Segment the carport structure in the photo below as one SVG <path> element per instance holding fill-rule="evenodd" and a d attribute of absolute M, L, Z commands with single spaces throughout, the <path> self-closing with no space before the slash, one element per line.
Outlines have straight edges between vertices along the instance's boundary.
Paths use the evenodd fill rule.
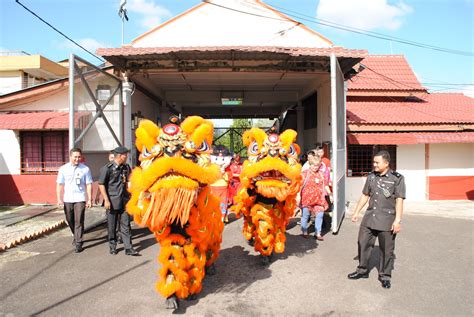
<path fill-rule="evenodd" d="M 296 120 L 284 126 L 298 130 L 298 142 L 302 150 L 309 150 L 318 142 L 329 142 L 334 173 L 335 203 L 332 231 L 336 232 L 345 211 L 344 187 L 345 177 L 345 97 L 344 78 L 367 53 L 363 50 L 353 50 L 336 47 L 321 35 L 258 0 L 222 1 L 215 0 L 202 3 L 142 35 L 123 47 L 98 49 L 98 53 L 123 73 L 123 143 L 132 148 L 134 126 L 132 119 L 137 113 L 159 123 L 166 122 L 169 115 L 178 114 L 183 116 L 200 115 L 209 118 L 284 118 L 289 109 L 296 109 Z M 132 96 L 133 91 L 141 92 Z"/>

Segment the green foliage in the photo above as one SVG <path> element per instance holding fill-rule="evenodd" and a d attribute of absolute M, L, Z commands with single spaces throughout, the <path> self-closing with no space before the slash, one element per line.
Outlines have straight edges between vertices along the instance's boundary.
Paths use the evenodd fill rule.
<path fill-rule="evenodd" d="M 233 122 L 229 128 L 215 128 L 214 133 L 214 145 L 223 145 L 227 147 L 231 153 L 238 153 L 242 156 L 246 156 L 246 150 L 243 144 L 242 139 L 242 135 L 244 131 L 252 127 L 250 120 L 246 119 L 234 119 Z"/>
<path fill-rule="evenodd" d="M 252 127 L 258 127 L 266 130 L 273 125 L 273 120 L 263 119 L 259 119 L 255 121 L 251 119 L 233 119 L 233 122 L 229 128 L 214 128 L 214 145 L 223 145 L 228 148 L 231 153 L 239 153 L 243 157 L 247 157 L 247 150 L 244 146 L 242 140 L 242 136 L 244 132 Z"/>

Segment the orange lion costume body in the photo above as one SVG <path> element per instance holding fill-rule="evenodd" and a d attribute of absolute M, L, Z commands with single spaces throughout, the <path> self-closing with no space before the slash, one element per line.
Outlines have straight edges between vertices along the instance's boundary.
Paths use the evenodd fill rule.
<path fill-rule="evenodd" d="M 217 259 L 222 239 L 223 226 L 219 206 L 219 200 L 210 193 L 209 185 L 221 177 L 219 167 L 211 163 L 210 157 L 213 134 L 213 123 L 198 116 L 187 117 L 179 126 L 176 119 L 162 128 L 147 120 L 143 120 L 136 131 L 136 145 L 140 153 L 140 166 L 133 170 L 130 180 L 131 199 L 127 205 L 127 211 L 133 216 L 136 223 L 141 226 L 147 226 L 154 234 L 161 247 L 158 260 L 161 265 L 156 289 L 166 300 L 167 308 L 174 309 L 178 308 L 178 299 L 191 298 L 201 291 L 203 279 L 206 273 L 210 274 L 214 271 L 213 263 Z"/>
<path fill-rule="evenodd" d="M 248 159 L 244 162 L 240 176 L 241 184 L 237 194 L 234 198 L 232 209 L 239 217 L 242 212 L 244 216 L 243 235 L 263 257 L 263 264 L 269 264 L 273 253 L 284 253 L 286 233 L 286 226 L 296 207 L 296 197 L 301 187 L 301 166 L 298 162 L 299 146 L 294 143 L 297 135 L 294 130 L 286 130 L 280 135 L 274 133 L 266 134 L 262 129 L 252 128 L 244 133 L 243 138 L 244 145 L 248 148 Z"/>

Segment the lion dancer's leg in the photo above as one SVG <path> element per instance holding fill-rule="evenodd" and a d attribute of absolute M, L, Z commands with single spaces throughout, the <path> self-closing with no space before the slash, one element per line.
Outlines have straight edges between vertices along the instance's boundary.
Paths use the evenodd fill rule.
<path fill-rule="evenodd" d="M 258 203 L 253 206 L 251 210 L 252 222 L 256 229 L 253 234 L 255 241 L 254 248 L 263 256 L 262 260 L 263 264 L 269 264 L 273 253 L 274 245 L 274 224 L 270 212 L 273 206 L 260 203 Z"/>
<path fill-rule="evenodd" d="M 274 208 L 272 212 L 273 212 L 274 221 L 275 225 L 275 253 L 283 253 L 285 249 L 286 235 L 286 227 L 288 223 L 290 218 L 293 214 L 295 206 L 295 202 L 294 197 L 289 196 L 287 201 L 285 203 L 281 202 L 277 203 Z"/>
<path fill-rule="evenodd" d="M 256 228 L 256 227 L 252 222 L 252 217 L 249 215 L 244 213 L 244 218 L 243 227 L 242 231 L 243 231 L 244 238 L 248 241 L 249 245 L 254 246 L 254 242 L 255 240 L 254 235 Z"/>
<path fill-rule="evenodd" d="M 167 299 L 166 302 L 167 308 L 172 309 L 178 309 L 178 298 L 184 299 L 188 297 L 189 293 L 189 284 L 190 278 L 188 271 L 191 265 L 187 258 L 187 253 L 184 249 L 188 249 L 192 246 L 183 235 L 177 234 L 171 234 L 159 242 L 161 246 L 158 261 L 161 265 L 161 269 L 159 271 L 159 279 L 156 284 L 156 288 L 159 293 Z"/>

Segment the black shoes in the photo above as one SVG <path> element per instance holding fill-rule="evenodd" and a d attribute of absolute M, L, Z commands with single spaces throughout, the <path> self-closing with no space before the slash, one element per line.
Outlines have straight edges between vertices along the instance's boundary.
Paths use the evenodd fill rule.
<path fill-rule="evenodd" d="M 126 249 L 125 252 L 126 255 L 135 256 L 140 256 L 139 252 L 136 250 L 132 248 L 128 249 Z"/>
<path fill-rule="evenodd" d="M 109 249 L 109 253 L 112 255 L 116 255 L 118 252 L 115 245 L 114 246 L 110 246 Z"/>
<path fill-rule="evenodd" d="M 83 251 L 83 249 L 82 245 L 76 245 L 75 248 L 75 253 L 79 253 Z"/>
<path fill-rule="evenodd" d="M 355 280 L 362 278 L 368 278 L 369 274 L 367 273 L 365 273 L 363 274 L 356 271 L 347 275 L 348 279 Z"/>
<path fill-rule="evenodd" d="M 382 288 L 388 289 L 391 288 L 391 281 L 389 280 L 382 280 L 379 276 L 379 280 L 381 283 Z"/>

